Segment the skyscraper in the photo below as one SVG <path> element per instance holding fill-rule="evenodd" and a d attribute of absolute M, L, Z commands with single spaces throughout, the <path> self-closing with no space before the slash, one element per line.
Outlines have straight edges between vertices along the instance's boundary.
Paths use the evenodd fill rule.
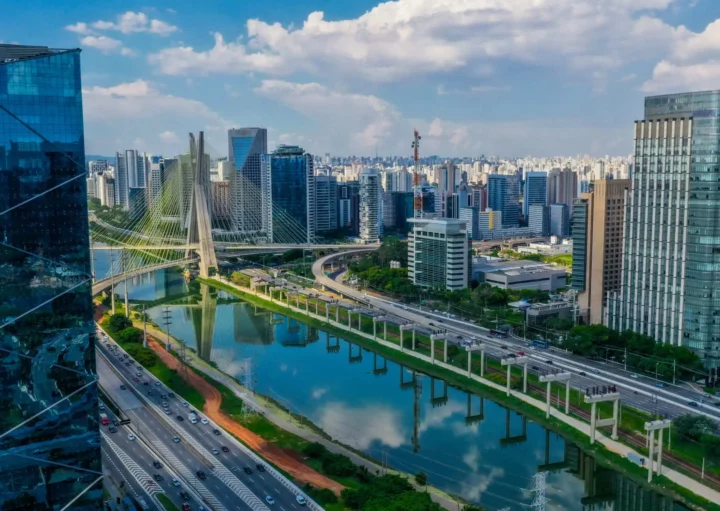
<path fill-rule="evenodd" d="M 542 204 L 534 204 L 529 207 L 528 220 L 528 229 L 534 234 L 540 236 L 548 236 L 550 232 L 550 218 L 549 207 Z"/>
<path fill-rule="evenodd" d="M 381 203 L 381 194 L 380 177 L 377 169 L 365 168 L 360 172 L 359 215 L 359 236 L 362 242 L 366 244 L 378 243 L 382 228 Z"/>
<path fill-rule="evenodd" d="M 313 170 L 313 157 L 300 147 L 280 145 L 272 154 L 261 156 L 263 173 L 267 180 L 267 195 L 265 199 L 267 217 L 264 223 L 266 227 L 268 242 L 273 243 L 312 243 L 316 229 L 315 216 L 315 178 Z"/>
<path fill-rule="evenodd" d="M 634 132 L 635 150 L 631 189 L 626 207 L 621 292 L 609 304 L 609 326 L 618 329 L 628 329 L 652 336 L 659 342 L 685 346 L 697 352 L 708 367 L 720 366 L 720 322 L 716 320 L 719 309 L 713 296 L 720 283 L 720 225 L 716 220 L 720 215 L 720 190 L 714 185 L 720 165 L 720 141 L 717 135 L 720 124 L 720 90 L 646 97 L 644 120 L 635 122 Z"/>
<path fill-rule="evenodd" d="M 337 182 L 337 178 L 333 176 L 315 176 L 315 209 L 316 231 L 319 232 L 336 229 L 338 226 L 338 219 Z"/>
<path fill-rule="evenodd" d="M 115 179 L 116 179 L 115 194 L 115 204 L 122 207 L 123 209 L 127 210 L 129 205 L 129 185 L 130 187 L 128 170 L 124 153 L 116 152 Z"/>
<path fill-rule="evenodd" d="M 523 214 L 526 219 L 529 219 L 530 207 L 533 205 L 538 204 L 543 206 L 547 204 L 547 173 L 543 172 L 528 172 L 525 178 L 523 198 Z"/>
<path fill-rule="evenodd" d="M 568 236 L 570 233 L 570 213 L 568 205 L 564 204 L 553 204 L 549 206 L 550 235 L 562 237 Z"/>
<path fill-rule="evenodd" d="M 630 180 L 600 180 L 595 182 L 593 192 L 583 194 L 574 203 L 572 221 L 573 257 L 572 288 L 578 291 L 578 304 L 582 315 L 588 318 L 588 324 L 602 323 L 608 293 L 619 291 L 621 282 L 622 244 L 625 201 L 625 195 L 630 187 Z"/>
<path fill-rule="evenodd" d="M 548 173 L 547 180 L 547 204 L 564 204 L 570 207 L 577 196 L 578 186 L 577 174 L 570 169 L 566 168 L 563 169 L 555 168 Z"/>
<path fill-rule="evenodd" d="M 457 219 L 447 219 L 443 218 L 431 219 L 420 219 L 412 218 L 407 221 L 413 226 L 408 237 L 408 278 L 416 285 L 424 287 L 434 287 L 439 286 L 448 290 L 460 290 L 468 287 L 469 244 L 465 221 Z"/>
<path fill-rule="evenodd" d="M 517 227 L 519 224 L 519 185 L 517 177 L 513 175 L 492 174 L 488 176 L 488 207 L 493 210 L 501 211 L 502 215 L 502 223 L 503 227 Z"/>
<path fill-rule="evenodd" d="M 54 509 L 95 510 L 102 508 L 102 475 L 94 346 L 95 340 L 92 303 L 80 65 L 80 50 L 57 50 L 44 47 L 0 45 L 0 240 L 1 277 L 0 298 L 0 343 L 2 366 L 0 373 L 0 507 L 4 510 Z"/>
<path fill-rule="evenodd" d="M 267 130 L 262 128 L 242 128 L 228 130 L 231 191 L 232 223 L 233 230 L 250 235 L 261 232 L 265 229 L 263 220 L 268 214 L 265 209 L 268 205 L 264 204 L 264 197 L 266 193 L 263 187 L 266 185 L 261 166 L 261 155 L 267 154 Z"/>

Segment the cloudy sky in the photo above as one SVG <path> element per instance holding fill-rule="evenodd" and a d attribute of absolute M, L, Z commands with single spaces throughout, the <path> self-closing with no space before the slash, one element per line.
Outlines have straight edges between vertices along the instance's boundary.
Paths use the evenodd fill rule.
<path fill-rule="evenodd" d="M 3 3 L 0 36 L 6 42 L 83 48 L 82 62 L 87 153 L 108 154 L 128 147 L 170 156 L 182 150 L 187 132 L 204 129 L 217 156 L 227 154 L 226 130 L 230 127 L 259 126 L 268 128 L 271 149 L 277 143 L 298 144 L 313 152 L 341 155 L 409 154 L 413 127 L 423 134 L 422 153 L 450 156 L 496 155 L 500 156 L 623 155 L 631 151 L 631 121 L 641 117 L 644 95 L 720 88 L 720 0 L 402 0 L 379 3 L 375 0 L 242 0 L 162 1 L 134 0 L 93 2 L 25 0 Z"/>

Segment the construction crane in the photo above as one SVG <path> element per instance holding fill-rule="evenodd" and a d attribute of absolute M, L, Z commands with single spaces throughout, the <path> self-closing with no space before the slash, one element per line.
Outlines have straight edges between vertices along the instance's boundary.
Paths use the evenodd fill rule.
<path fill-rule="evenodd" d="M 413 189 L 414 195 L 414 218 L 423 218 L 423 200 L 422 191 L 420 183 L 419 160 L 419 146 L 421 138 L 417 130 L 414 130 L 414 138 L 411 146 L 414 151 Z"/>

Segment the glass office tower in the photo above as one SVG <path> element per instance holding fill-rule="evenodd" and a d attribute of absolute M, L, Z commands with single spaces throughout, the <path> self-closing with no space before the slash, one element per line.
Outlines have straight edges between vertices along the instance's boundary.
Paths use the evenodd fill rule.
<path fill-rule="evenodd" d="M 300 147 L 280 145 L 272 154 L 262 156 L 263 174 L 267 180 L 266 191 L 266 221 L 268 241 L 272 243 L 312 243 L 316 228 L 315 205 L 315 178 L 313 168 L 313 157 Z"/>
<path fill-rule="evenodd" d="M 720 200 L 720 137 L 720 90 L 646 97 L 644 120 L 635 122 L 635 164 L 631 178 L 632 185 L 626 205 L 621 292 L 610 302 L 608 323 L 611 327 L 622 330 L 629 329 L 652 336 L 659 342 L 685 346 L 697 352 L 708 367 L 718 367 L 720 360 L 720 295 L 714 296 L 720 286 Z"/>
<path fill-rule="evenodd" d="M 0 471 L 0 507 L 3 511 L 51 509 L 96 510 L 102 507 L 101 460 L 95 361 L 84 144 L 79 50 L 55 50 L 44 47 L 0 45 Z"/>

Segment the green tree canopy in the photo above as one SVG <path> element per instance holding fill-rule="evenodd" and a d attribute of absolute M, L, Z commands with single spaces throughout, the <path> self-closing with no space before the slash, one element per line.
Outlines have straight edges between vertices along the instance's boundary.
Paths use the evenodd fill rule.
<path fill-rule="evenodd" d="M 119 332 L 127 328 L 132 326 L 131 320 L 121 313 L 118 313 L 111 315 L 108 321 L 108 328 L 113 332 Z"/>

